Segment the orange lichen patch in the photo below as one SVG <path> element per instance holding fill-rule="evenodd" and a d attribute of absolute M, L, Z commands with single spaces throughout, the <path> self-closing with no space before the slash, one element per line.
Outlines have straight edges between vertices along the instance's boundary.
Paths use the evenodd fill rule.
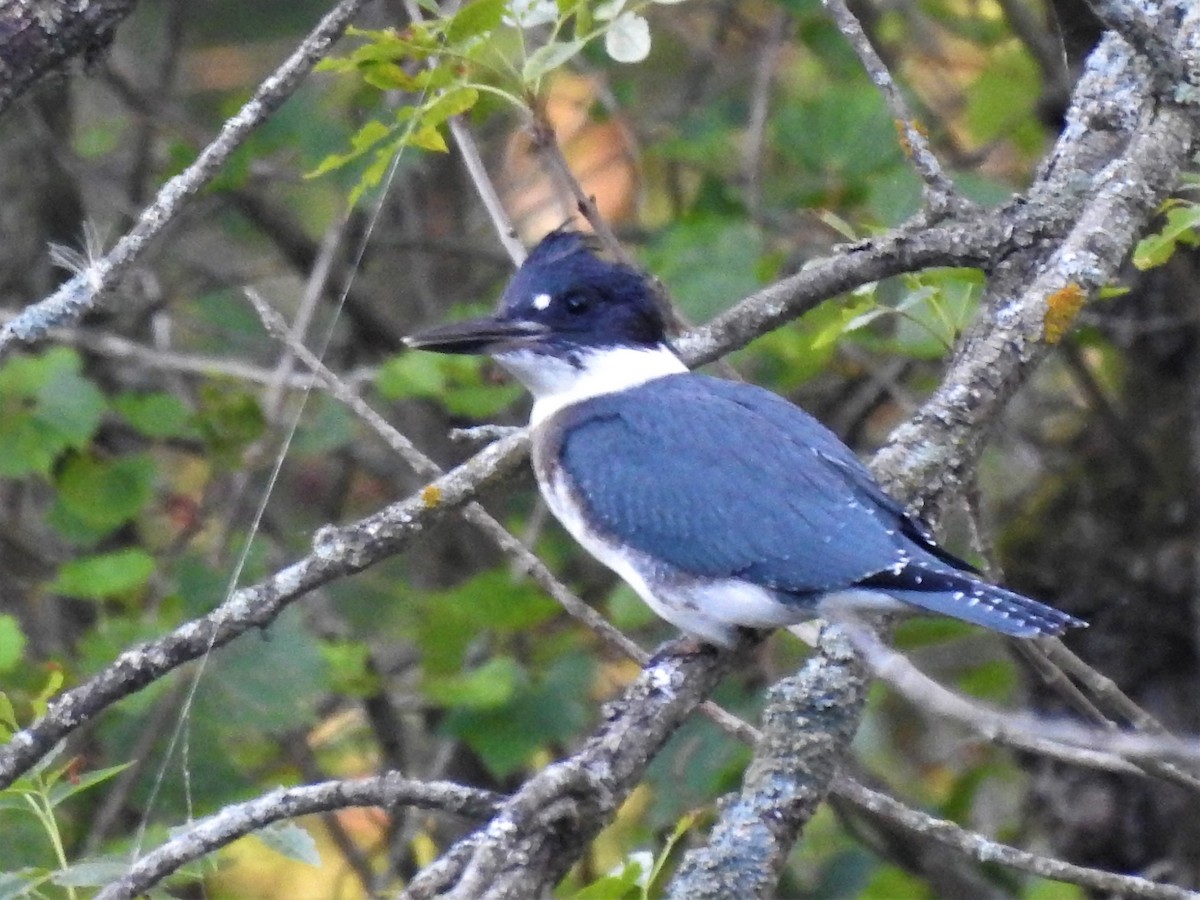
<path fill-rule="evenodd" d="M 906 124 L 903 120 L 894 119 L 893 124 L 896 130 L 899 143 L 906 157 L 911 157 L 913 154 L 913 150 L 908 138 L 908 134 Z M 914 129 L 922 136 L 928 138 L 929 134 L 927 129 L 919 120 L 913 120 L 911 123 Z"/>
<path fill-rule="evenodd" d="M 597 86 L 592 78 L 561 72 L 552 81 L 545 97 L 543 116 L 552 129 L 568 165 L 586 195 L 593 199 L 602 217 L 612 225 L 634 218 L 639 181 L 635 150 L 629 130 L 616 118 L 598 121 L 591 116 L 598 97 Z M 577 213 L 574 198 L 558 184 L 529 131 L 522 129 L 509 137 L 501 180 L 503 201 L 523 237 L 534 241 L 571 218 L 580 229 L 588 226 Z"/>
<path fill-rule="evenodd" d="M 442 492 L 440 488 L 435 485 L 429 485 L 421 490 L 421 499 L 426 508 L 431 508 L 435 507 L 441 502 L 442 496 Z"/>
<path fill-rule="evenodd" d="M 1086 295 L 1084 291 L 1078 284 L 1071 282 L 1048 296 L 1046 301 L 1047 307 L 1044 316 L 1044 336 L 1047 343 L 1057 344 L 1067 332 L 1083 305 Z"/>

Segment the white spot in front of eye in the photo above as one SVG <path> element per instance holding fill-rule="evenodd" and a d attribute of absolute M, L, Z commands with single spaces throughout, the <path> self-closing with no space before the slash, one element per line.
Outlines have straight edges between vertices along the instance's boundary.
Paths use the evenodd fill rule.
<path fill-rule="evenodd" d="M 552 300 L 551 295 L 544 293 L 534 296 L 532 301 L 532 305 L 537 311 L 542 311 L 548 308 Z"/>

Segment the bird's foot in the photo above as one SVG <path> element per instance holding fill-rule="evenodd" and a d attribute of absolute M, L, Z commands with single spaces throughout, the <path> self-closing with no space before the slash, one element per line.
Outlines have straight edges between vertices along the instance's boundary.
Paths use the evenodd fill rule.
<path fill-rule="evenodd" d="M 647 667 L 656 665 L 671 657 L 684 658 L 707 655 L 715 655 L 720 652 L 720 648 L 693 635 L 684 635 L 678 638 L 663 643 L 652 653 L 647 663 Z"/>

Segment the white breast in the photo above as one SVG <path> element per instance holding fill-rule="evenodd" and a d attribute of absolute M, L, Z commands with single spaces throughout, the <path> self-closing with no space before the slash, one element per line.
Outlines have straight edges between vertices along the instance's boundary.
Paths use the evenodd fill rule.
<path fill-rule="evenodd" d="M 551 511 L 573 537 L 592 555 L 626 582 L 656 614 L 685 632 L 717 645 L 731 647 L 735 640 L 737 627 L 772 628 L 798 623 L 812 617 L 815 611 L 798 604 L 783 604 L 772 591 L 739 579 L 708 579 L 692 576 L 636 550 L 621 546 L 588 526 L 579 504 L 567 486 L 561 472 L 556 468 L 548 483 L 541 476 L 545 466 L 536 466 L 542 495 Z"/>
<path fill-rule="evenodd" d="M 536 399 L 531 414 L 531 426 L 537 426 L 564 407 L 604 394 L 629 389 L 664 376 L 689 371 L 680 359 L 665 344 L 646 348 L 614 347 L 589 350 L 581 349 L 569 360 L 525 350 L 496 355 L 497 361 L 523 383 Z"/>

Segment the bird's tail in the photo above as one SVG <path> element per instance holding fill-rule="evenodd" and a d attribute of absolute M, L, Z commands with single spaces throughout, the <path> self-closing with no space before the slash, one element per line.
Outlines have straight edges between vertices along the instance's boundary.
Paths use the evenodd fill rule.
<path fill-rule="evenodd" d="M 1008 635 L 1025 638 L 1043 635 L 1057 636 L 1074 627 L 1086 627 L 1086 622 L 1048 605 L 958 571 L 910 564 L 899 578 L 889 571 L 885 577 L 890 584 L 872 584 L 896 599 L 919 608 L 960 619 Z"/>

